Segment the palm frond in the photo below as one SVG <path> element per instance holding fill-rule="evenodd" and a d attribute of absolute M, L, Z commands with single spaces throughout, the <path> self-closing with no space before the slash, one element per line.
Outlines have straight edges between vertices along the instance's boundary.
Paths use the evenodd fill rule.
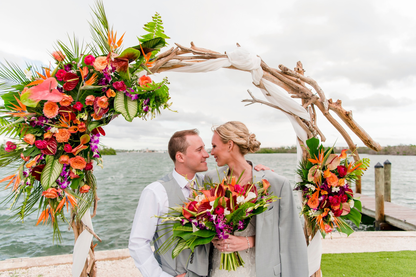
<path fill-rule="evenodd" d="M 23 149 L 18 149 L 11 152 L 5 152 L 0 155 L 0 167 L 5 167 L 13 164 L 18 161 L 21 161 L 20 155 L 23 151 Z"/>
<path fill-rule="evenodd" d="M 97 1 L 95 6 L 96 7 L 92 9 L 95 16 L 89 24 L 90 24 L 91 33 L 93 40 L 98 47 L 101 51 L 101 55 L 109 53 L 111 50 L 110 46 L 108 42 L 108 34 L 110 29 L 107 17 L 105 12 L 104 5 L 102 1 Z"/>
<path fill-rule="evenodd" d="M 13 219 L 19 219 L 23 221 L 25 217 L 31 214 L 37 210 L 37 208 L 33 208 L 35 204 L 39 201 L 42 196 L 43 188 L 40 183 L 41 182 L 35 181 L 32 189 L 27 191 L 25 199 L 22 201 L 18 207 L 13 210 L 17 212 L 15 214 L 10 217 Z"/>
<path fill-rule="evenodd" d="M 0 94 L 2 94 L 11 90 L 13 90 L 12 85 L 20 84 L 22 83 L 26 84 L 26 83 L 30 82 L 23 70 L 16 64 L 11 62 L 5 61 L 5 64 L 1 62 L 0 63 L 0 82 L 1 80 L 0 87 Z"/>
<path fill-rule="evenodd" d="M 79 61 L 79 60 L 83 54 L 84 55 L 89 54 L 86 52 L 88 47 L 85 46 L 84 43 L 80 44 L 80 43 L 74 34 L 72 38 L 68 35 L 68 39 L 69 39 L 70 44 L 68 47 L 66 44 L 59 40 L 57 42 L 56 49 L 62 51 L 66 57 L 64 61 L 64 62 L 75 61 Z"/>

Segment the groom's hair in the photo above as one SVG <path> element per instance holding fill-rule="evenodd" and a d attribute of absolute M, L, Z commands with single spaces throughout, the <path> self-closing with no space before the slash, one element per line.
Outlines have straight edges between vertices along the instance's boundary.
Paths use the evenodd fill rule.
<path fill-rule="evenodd" d="M 176 162 L 176 153 L 179 152 L 186 154 L 186 150 L 189 145 L 186 140 L 186 136 L 193 135 L 199 135 L 199 133 L 197 129 L 192 129 L 190 130 L 184 130 L 175 132 L 170 139 L 168 145 L 168 152 L 173 162 Z"/>

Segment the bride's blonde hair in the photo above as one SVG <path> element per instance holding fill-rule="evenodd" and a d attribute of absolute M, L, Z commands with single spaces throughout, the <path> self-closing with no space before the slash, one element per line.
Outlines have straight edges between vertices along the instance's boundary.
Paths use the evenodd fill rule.
<path fill-rule="evenodd" d="M 215 132 L 219 135 L 222 142 L 226 143 L 231 140 L 238 146 L 241 154 L 244 155 L 249 152 L 253 153 L 259 150 L 261 143 L 256 140 L 255 134 L 250 134 L 248 129 L 244 123 L 237 121 L 230 121 L 219 126 L 211 128 Z"/>

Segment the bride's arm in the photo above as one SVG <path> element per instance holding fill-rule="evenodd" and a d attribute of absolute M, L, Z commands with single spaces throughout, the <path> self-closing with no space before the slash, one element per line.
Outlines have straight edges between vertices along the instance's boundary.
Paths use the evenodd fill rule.
<path fill-rule="evenodd" d="M 255 246 L 255 236 L 243 237 L 245 236 L 237 236 L 229 235 L 228 239 L 222 240 L 215 238 L 212 242 L 213 244 L 219 251 L 224 252 L 230 252 L 246 250 Z"/>

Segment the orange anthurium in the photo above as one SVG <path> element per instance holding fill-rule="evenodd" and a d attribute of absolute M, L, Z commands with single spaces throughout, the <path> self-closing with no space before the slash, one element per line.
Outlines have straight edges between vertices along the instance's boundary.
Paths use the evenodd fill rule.
<path fill-rule="evenodd" d="M 44 139 L 47 139 L 52 137 L 53 136 L 53 132 L 52 134 L 49 130 L 48 132 L 44 133 Z"/>
<path fill-rule="evenodd" d="M 314 209 L 318 207 L 319 205 L 319 191 L 316 191 L 308 201 L 307 203 L 310 208 Z"/>
<path fill-rule="evenodd" d="M 342 159 L 345 159 L 347 156 L 346 151 L 347 153 L 348 149 L 344 149 L 340 152 L 342 153 L 338 156 Z"/>

